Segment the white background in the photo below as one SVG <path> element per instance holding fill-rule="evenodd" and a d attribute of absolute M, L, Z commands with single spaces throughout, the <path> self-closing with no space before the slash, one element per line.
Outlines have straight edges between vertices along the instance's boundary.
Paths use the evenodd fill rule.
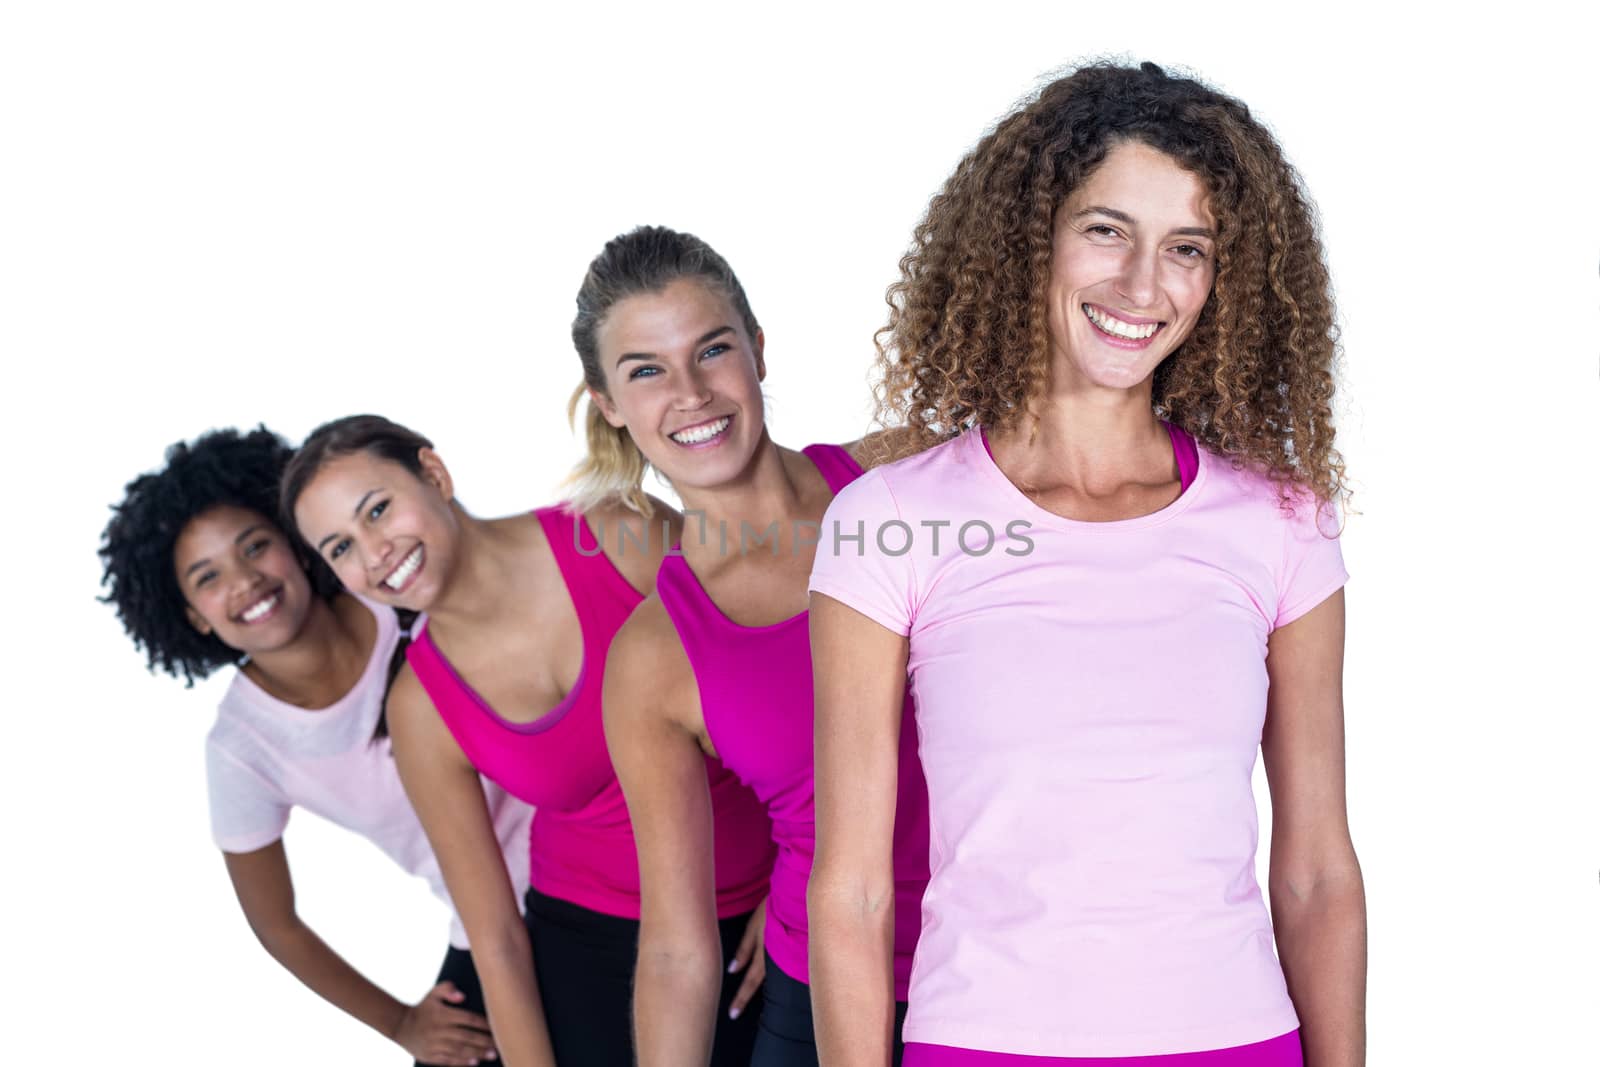
<path fill-rule="evenodd" d="M 223 679 L 192 689 L 147 673 L 97 594 L 97 535 L 125 481 L 160 462 L 164 445 L 215 426 L 266 423 L 295 440 L 326 417 L 380 411 L 434 437 L 471 509 L 491 515 L 548 501 L 577 450 L 562 411 L 579 371 L 566 333 L 582 268 L 610 235 L 648 221 L 697 231 L 735 264 L 767 332 L 772 427 L 783 444 L 848 439 L 863 430 L 872 335 L 912 224 L 960 154 L 1046 72 L 1079 57 L 1113 53 L 1189 67 L 1246 101 L 1277 132 L 1320 206 L 1345 329 L 1340 442 L 1359 490 L 1343 545 L 1350 571 L 1347 691 L 1350 817 L 1369 892 L 1372 1064 L 1577 1062 L 1595 1055 L 1596 954 L 1595 435 L 1599 243 L 1591 32 L 1537 4 L 1508 5 L 1495 17 L 1290 5 L 1065 3 L 695 9 L 319 3 L 10 4 L 0 24 L 0 313 L 6 465 L 4 778 L 5 1062 L 405 1063 L 403 1054 L 299 988 L 251 939 L 207 835 L 200 745 Z M 362 970 L 406 998 L 428 987 L 445 947 L 446 916 L 369 845 L 300 814 L 287 837 L 304 916 Z"/>

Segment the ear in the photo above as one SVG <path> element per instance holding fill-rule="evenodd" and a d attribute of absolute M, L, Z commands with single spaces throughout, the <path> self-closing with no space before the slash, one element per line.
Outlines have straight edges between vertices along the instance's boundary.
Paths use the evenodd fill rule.
<path fill-rule="evenodd" d="M 616 429 L 624 429 L 625 421 L 618 411 L 614 403 L 604 394 L 590 387 L 588 391 L 589 401 L 610 426 Z"/>
<path fill-rule="evenodd" d="M 766 373 L 764 358 L 764 331 L 759 326 L 753 339 L 753 349 L 758 381 L 764 381 Z"/>
<path fill-rule="evenodd" d="M 202 615 L 191 606 L 186 604 L 185 609 L 187 619 L 191 627 L 203 635 L 211 635 L 213 632 L 212 628 Z"/>
<path fill-rule="evenodd" d="M 418 450 L 418 461 L 422 468 L 421 479 L 424 483 L 437 489 L 446 501 L 454 500 L 453 481 L 443 461 L 433 449 L 424 447 Z"/>

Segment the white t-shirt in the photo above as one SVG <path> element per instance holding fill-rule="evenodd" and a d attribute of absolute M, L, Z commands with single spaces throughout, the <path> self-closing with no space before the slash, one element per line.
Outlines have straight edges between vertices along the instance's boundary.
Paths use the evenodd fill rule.
<path fill-rule="evenodd" d="M 371 740 L 386 695 L 388 668 L 401 633 L 393 610 L 363 601 L 377 619 L 378 631 L 371 657 L 358 683 L 335 704 L 315 711 L 297 707 L 271 696 L 239 670 L 223 698 L 206 743 L 207 775 L 213 840 L 224 852 L 247 853 L 280 840 L 293 807 L 300 806 L 371 841 L 406 871 L 424 879 L 452 911 L 451 945 L 466 949 L 466 935 L 450 901 L 439 866 L 401 784 L 388 739 Z M 529 806 L 485 781 L 485 795 L 519 904 L 527 885 Z"/>

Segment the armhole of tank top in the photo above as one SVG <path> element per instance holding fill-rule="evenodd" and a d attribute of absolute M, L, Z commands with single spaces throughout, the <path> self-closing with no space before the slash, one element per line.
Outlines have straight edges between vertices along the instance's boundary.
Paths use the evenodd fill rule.
<path fill-rule="evenodd" d="M 837 495 L 842 489 L 863 474 L 864 470 L 844 446 L 833 444 L 819 443 L 806 446 L 802 451 L 813 463 L 828 484 L 833 495 Z"/>
<path fill-rule="evenodd" d="M 587 599 L 596 592 L 595 582 L 607 586 L 612 594 L 631 606 L 641 600 L 642 596 L 618 569 L 582 515 L 563 504 L 536 509 L 535 513 L 546 536 L 571 600 L 579 615 L 580 626 L 588 633 L 592 608 Z"/>

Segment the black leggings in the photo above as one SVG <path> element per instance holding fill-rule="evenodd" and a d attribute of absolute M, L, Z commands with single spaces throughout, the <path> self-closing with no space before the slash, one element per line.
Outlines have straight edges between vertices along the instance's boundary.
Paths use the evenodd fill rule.
<path fill-rule="evenodd" d="M 450 980 L 466 999 L 452 1006 L 482 1015 L 487 1015 L 480 981 L 470 951 L 450 946 L 434 984 Z M 416 1067 L 431 1067 L 421 1061 L 414 1061 Z"/>
<path fill-rule="evenodd" d="M 639 921 L 606 915 L 528 889 L 525 914 L 546 1021 L 558 1067 L 629 1067 L 633 1064 L 632 987 L 638 945 Z M 761 1013 L 760 1001 L 752 1002 L 736 1021 L 727 1018 L 728 1007 L 745 975 L 728 975 L 725 968 L 736 952 L 749 920 L 748 914 L 719 921 L 725 969 L 712 1057 L 712 1067 L 749 1067 Z"/>
<path fill-rule="evenodd" d="M 763 1006 L 760 1029 L 750 1067 L 818 1067 L 818 1057 L 809 987 L 780 970 L 768 954 L 766 958 L 766 974 L 763 989 Z M 895 1067 L 900 1067 L 904 1050 L 902 1031 L 907 1007 L 904 1002 L 896 1002 L 893 1059 Z"/>

